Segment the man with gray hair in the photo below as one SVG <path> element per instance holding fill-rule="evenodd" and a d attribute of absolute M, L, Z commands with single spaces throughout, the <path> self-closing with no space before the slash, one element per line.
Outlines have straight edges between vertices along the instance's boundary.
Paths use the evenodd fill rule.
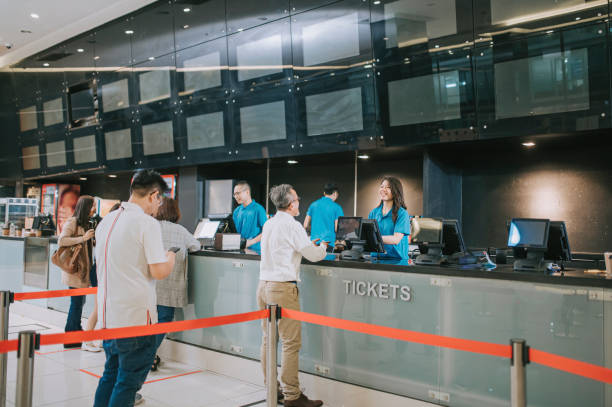
<path fill-rule="evenodd" d="M 299 215 L 299 198 L 293 187 L 287 183 L 271 188 L 270 197 L 278 212 L 263 225 L 261 244 L 260 281 L 257 292 L 258 307 L 264 310 L 268 304 L 275 304 L 286 309 L 300 310 L 297 282 L 300 281 L 299 273 L 302 256 L 312 262 L 317 262 L 325 259 L 327 244 L 323 243 L 319 245 L 310 241 L 303 226 L 293 218 Z M 299 321 L 284 318 L 279 321 L 278 328 L 279 338 L 282 343 L 281 374 L 283 401 L 285 407 L 318 407 L 324 403 L 319 400 L 309 400 L 300 390 L 298 375 L 299 350 L 301 346 L 301 325 Z M 265 321 L 262 321 L 263 337 L 261 351 L 261 358 L 265 381 L 278 379 L 266 377 L 266 357 L 267 335 Z"/>

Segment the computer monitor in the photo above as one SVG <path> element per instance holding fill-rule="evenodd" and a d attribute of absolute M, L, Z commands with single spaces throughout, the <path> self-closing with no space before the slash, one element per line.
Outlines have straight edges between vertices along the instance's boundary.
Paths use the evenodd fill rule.
<path fill-rule="evenodd" d="M 209 214 L 208 218 L 212 221 L 220 221 L 219 228 L 217 232 L 220 233 L 236 233 L 236 227 L 233 220 L 233 215 L 230 213 L 224 213 L 222 214 Z"/>
<path fill-rule="evenodd" d="M 545 271 L 544 257 L 548 244 L 550 220 L 548 219 L 513 218 L 510 224 L 508 235 L 508 246 L 513 249 L 514 260 L 514 271 Z"/>
<path fill-rule="evenodd" d="M 562 221 L 551 221 L 549 225 L 549 232 L 547 245 L 547 249 L 544 255 L 544 259 L 554 261 L 571 261 L 572 257 L 565 223 Z"/>
<path fill-rule="evenodd" d="M 462 233 L 457 220 L 451 219 L 443 219 L 443 228 L 442 235 L 443 239 L 442 255 L 450 256 L 456 253 L 468 253 L 463 239 Z"/>
<path fill-rule="evenodd" d="M 413 244 L 418 244 L 420 253 L 415 260 L 415 264 L 426 265 L 437 265 L 443 262 L 442 250 L 443 244 L 443 220 L 434 218 L 418 218 L 414 217 L 411 222 L 411 239 Z"/>
<path fill-rule="evenodd" d="M 193 236 L 197 239 L 213 239 L 218 229 L 221 222 L 217 220 L 218 221 L 212 221 L 208 218 L 204 218 L 199 221 Z"/>
<path fill-rule="evenodd" d="M 364 247 L 364 252 L 370 252 L 385 253 L 385 251 L 381 233 L 377 221 L 374 219 L 362 219 L 361 224 L 359 236 L 361 241 L 362 240 L 365 242 Z"/>
<path fill-rule="evenodd" d="M 361 227 L 362 219 L 361 217 L 338 217 L 338 226 L 336 234 L 336 240 L 343 241 L 351 240 L 355 240 L 359 239 L 360 231 Z M 334 245 L 334 242 L 330 242 L 330 244 Z"/>

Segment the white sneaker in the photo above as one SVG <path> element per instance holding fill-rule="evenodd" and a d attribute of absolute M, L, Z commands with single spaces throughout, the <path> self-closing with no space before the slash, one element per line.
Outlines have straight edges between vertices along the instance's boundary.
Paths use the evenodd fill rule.
<path fill-rule="evenodd" d="M 81 349 L 86 351 L 93 352 L 98 352 L 102 351 L 102 348 L 98 347 L 92 342 L 83 342 L 82 345 Z"/>
<path fill-rule="evenodd" d="M 142 404 L 145 401 L 143 396 L 139 393 L 136 393 L 135 398 L 134 406 Z"/>

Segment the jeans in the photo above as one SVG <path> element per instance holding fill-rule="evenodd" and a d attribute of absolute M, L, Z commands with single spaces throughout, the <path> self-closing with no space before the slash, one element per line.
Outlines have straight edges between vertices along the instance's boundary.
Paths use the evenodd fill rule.
<path fill-rule="evenodd" d="M 155 335 L 102 341 L 106 357 L 106 361 L 103 375 L 100 380 L 95 395 L 94 407 L 132 407 L 134 404 L 136 392 L 141 388 L 152 365 L 156 349 Z"/>
<path fill-rule="evenodd" d="M 76 331 L 82 331 L 81 320 L 83 306 L 85 302 L 85 296 L 71 296 L 70 299 L 70 306 L 65 327 L 65 332 Z M 75 287 L 68 287 L 72 289 Z"/>
<path fill-rule="evenodd" d="M 172 322 L 174 318 L 175 307 L 164 306 L 162 305 L 157 305 L 158 318 L 158 322 L 161 323 L 168 322 Z M 156 351 L 164 340 L 166 334 L 160 334 L 156 336 Z"/>

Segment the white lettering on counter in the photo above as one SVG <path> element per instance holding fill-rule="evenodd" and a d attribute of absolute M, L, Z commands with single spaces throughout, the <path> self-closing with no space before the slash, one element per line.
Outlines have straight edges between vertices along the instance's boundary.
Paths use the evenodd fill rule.
<path fill-rule="evenodd" d="M 399 299 L 405 302 L 410 302 L 412 294 L 410 286 L 402 286 L 394 284 L 380 283 L 362 281 L 352 280 L 343 280 L 345 287 L 345 295 L 354 295 L 372 297 L 376 298 L 396 300 Z"/>

